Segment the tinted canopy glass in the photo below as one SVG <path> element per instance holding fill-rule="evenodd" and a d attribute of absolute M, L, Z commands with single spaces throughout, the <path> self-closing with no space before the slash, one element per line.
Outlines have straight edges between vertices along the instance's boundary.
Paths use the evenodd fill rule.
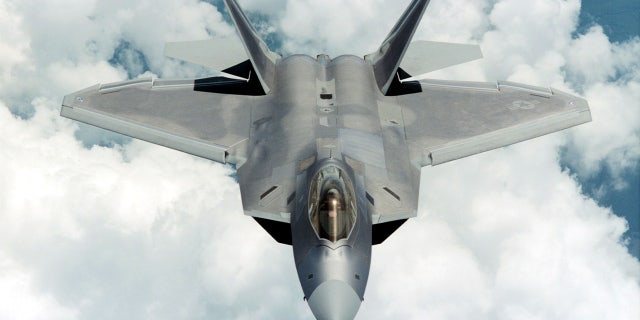
<path fill-rule="evenodd" d="M 356 211 L 354 193 L 352 184 L 348 176 L 340 168 L 330 165 L 321 169 L 312 180 L 310 188 L 309 205 L 309 215 L 311 223 L 318 237 L 334 242 L 348 237 L 354 225 L 356 217 Z"/>

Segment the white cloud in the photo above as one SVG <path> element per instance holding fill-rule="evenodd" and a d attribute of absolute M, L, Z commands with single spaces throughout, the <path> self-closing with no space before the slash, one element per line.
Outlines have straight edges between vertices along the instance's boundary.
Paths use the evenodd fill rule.
<path fill-rule="evenodd" d="M 21 31 L 22 18 L 15 14 L 15 10 L 11 4 L 2 2 L 0 5 L 0 30 L 3 30 L 3 40 L 0 44 L 0 61 L 4 61 L 0 67 L 0 80 L 5 82 L 11 79 L 13 67 L 18 64 L 24 63 L 27 58 L 25 55 L 25 51 L 27 51 L 29 46 L 29 39 L 25 39 L 25 34 Z"/>
<path fill-rule="evenodd" d="M 585 97 L 590 101 L 593 119 L 593 124 L 577 128 L 572 133 L 575 140 L 569 147 L 570 152 L 582 155 L 572 159 L 576 167 L 580 169 L 578 173 L 583 176 L 597 175 L 603 163 L 615 179 L 613 187 L 617 189 L 624 188 L 626 184 L 624 176 L 628 170 L 637 168 L 640 156 L 640 38 L 635 38 L 623 43 L 610 43 L 600 27 L 593 27 L 587 33 L 574 40 L 565 51 L 568 57 L 567 70 L 573 81 L 582 85 Z"/>
<path fill-rule="evenodd" d="M 475 1 L 455 0 L 449 1 L 431 2 L 421 21 L 419 28 L 416 32 L 415 39 L 463 43 L 468 42 L 476 42 L 486 30 L 489 22 L 489 18 L 483 11 L 487 9 L 488 4 L 487 1 Z M 396 18 L 391 17 L 392 21 Z"/>
<path fill-rule="evenodd" d="M 632 170 L 637 167 L 640 156 L 640 101 L 640 83 L 636 81 L 631 81 L 626 83 L 597 83 L 586 90 L 586 98 L 590 101 L 592 108 L 593 123 L 582 128 L 576 128 L 573 134 L 576 141 L 571 147 L 570 151 L 578 153 L 582 156 L 572 159 L 580 169 L 579 174 L 587 176 L 597 174 L 603 163 L 616 179 L 615 185 L 619 188 L 624 187 L 624 175 L 627 170 Z"/>
<path fill-rule="evenodd" d="M 535 63 L 546 55 L 548 51 L 556 52 L 565 47 L 570 38 L 571 33 L 575 28 L 577 24 L 579 1 L 575 0 L 567 1 L 538 1 L 534 2 L 518 0 L 514 1 L 501 1 L 495 4 L 489 16 L 491 25 L 494 29 L 484 33 L 482 46 L 486 62 L 492 66 L 491 75 L 496 78 L 506 78 L 513 72 L 513 68 L 523 64 Z"/>
<path fill-rule="evenodd" d="M 296 53 L 301 52 L 313 56 L 324 53 L 334 57 L 343 54 L 353 54 L 362 56 L 375 50 L 393 25 L 393 21 L 389 15 L 395 13 L 399 15 L 402 11 L 403 4 L 391 3 L 383 3 L 383 1 L 351 1 L 347 2 L 334 0 L 321 2 L 313 1 L 289 1 L 281 20 L 280 26 L 286 38 L 283 47 L 288 52 Z M 308 14 L 314 12 L 313 16 Z"/>
<path fill-rule="evenodd" d="M 0 2 L 0 144 L 0 297 L 15 307 L 0 306 L 0 318 L 62 319 L 125 318 L 201 318 L 254 319 L 311 318 L 311 314 L 302 297 L 289 247 L 276 244 L 252 219 L 242 215 L 238 190 L 225 167 L 136 140 L 124 146 L 84 148 L 74 137 L 77 124 L 57 116 L 62 95 L 93 84 L 124 79 L 138 61 L 130 58 L 129 70 L 107 63 L 123 40 L 131 43 L 131 54 L 142 53 L 153 74 L 173 77 L 188 76 L 201 71 L 161 57 L 163 41 L 205 39 L 208 34 L 233 32 L 213 6 L 192 0 L 128 3 L 120 1 Z M 638 165 L 640 127 L 639 40 L 611 44 L 598 26 L 572 40 L 577 21 L 579 2 L 572 0 L 474 2 L 455 0 L 432 3 L 415 37 L 431 40 L 481 43 L 486 59 L 435 74 L 440 77 L 491 81 L 505 79 L 579 92 L 590 101 L 594 122 L 569 131 L 478 156 L 423 170 L 419 217 L 408 222 L 384 244 L 374 249 L 370 283 L 358 318 L 591 319 L 636 319 L 640 314 L 640 262 L 629 255 L 621 239 L 627 223 L 580 192 L 581 187 L 558 163 L 558 149 L 568 146 L 580 175 L 589 175 L 606 165 L 616 176 L 620 187 L 624 186 L 624 171 Z M 246 7 L 265 13 L 285 38 L 284 49 L 312 54 L 368 53 L 377 47 L 409 1 L 282 2 L 246 1 Z M 15 117 L 8 110 L 35 110 L 28 120 Z"/>
<path fill-rule="evenodd" d="M 268 319 L 266 310 L 260 311 L 265 301 L 273 304 L 273 308 L 288 309 L 287 301 L 301 296 L 288 247 L 274 245 L 269 237 L 254 221 L 242 215 L 237 187 L 228 176 L 228 169 L 203 160 L 141 142 L 134 142 L 122 150 L 100 147 L 85 149 L 73 137 L 74 124 L 59 117 L 48 101 L 40 101 L 35 116 L 27 121 L 13 118 L 5 107 L 0 108 L 0 122 L 9 124 L 1 128 L 2 164 L 0 175 L 3 191 L 0 197 L 0 251 L 26 267 L 4 274 L 10 284 L 29 276 L 29 287 L 37 293 L 50 297 L 43 301 L 50 304 L 52 300 L 80 318 L 204 318 L 217 315 L 226 319 L 255 312 Z M 262 292 L 273 292 L 270 298 L 263 297 Z"/>
<path fill-rule="evenodd" d="M 28 272 L 25 272 L 23 267 L 17 266 L 15 262 L 0 254 L 0 298 L 3 302 L 0 306 L 0 318 L 7 319 L 69 319 L 76 316 L 74 310 L 65 308 L 56 302 L 51 296 L 38 292 L 34 292 L 31 276 Z"/>
<path fill-rule="evenodd" d="M 422 175 L 421 206 L 422 216 L 406 225 L 386 243 L 374 251 L 369 295 L 362 310 L 363 318 L 373 318 L 382 308 L 384 317 L 444 319 L 457 318 L 492 319 L 525 319 L 530 318 L 553 319 L 633 319 L 639 311 L 632 301 L 640 297 L 638 289 L 638 263 L 620 243 L 620 237 L 626 229 L 626 222 L 580 194 L 580 188 L 573 179 L 559 170 L 554 149 L 562 140 L 559 134 L 505 149 L 433 168 L 424 169 Z M 378 307 L 367 309 L 366 304 Z"/>

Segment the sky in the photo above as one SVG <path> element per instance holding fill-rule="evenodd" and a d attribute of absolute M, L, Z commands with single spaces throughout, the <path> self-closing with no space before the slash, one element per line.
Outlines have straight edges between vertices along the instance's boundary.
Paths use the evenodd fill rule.
<path fill-rule="evenodd" d="M 126 1 L 120 0 L 58 1 L 0 0 L 0 302 L 0 319 L 313 319 L 297 280 L 291 247 L 275 243 L 252 219 L 242 214 L 239 191 L 229 167 L 58 117 L 62 96 L 92 85 L 146 76 L 169 78 L 201 77 L 212 72 L 161 56 L 165 41 L 195 40 L 235 33 L 218 0 L 210 3 L 187 0 Z M 634 15 L 627 28 L 590 1 L 590 12 L 582 12 L 579 0 L 557 0 L 434 0 L 428 8 L 414 39 L 480 44 L 485 59 L 431 73 L 430 78 L 481 81 L 505 80 L 552 87 L 585 97 L 590 103 L 593 122 L 555 134 L 434 167 L 422 168 L 418 217 L 408 221 L 384 243 L 374 247 L 369 282 L 357 319 L 640 319 L 640 268 L 638 239 L 638 174 L 640 166 L 640 40 Z M 409 1 L 239 0 L 273 49 L 288 53 L 366 54 L 375 50 Z M 632 6 L 632 1 L 616 1 L 615 18 Z"/>

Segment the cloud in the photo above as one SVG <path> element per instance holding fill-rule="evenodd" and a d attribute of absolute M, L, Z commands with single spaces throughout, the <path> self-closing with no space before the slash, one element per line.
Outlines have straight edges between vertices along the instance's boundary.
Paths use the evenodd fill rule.
<path fill-rule="evenodd" d="M 579 168 L 578 173 L 584 176 L 593 176 L 599 172 L 602 163 L 615 179 L 613 186 L 618 189 L 625 186 L 624 176 L 628 171 L 637 168 L 640 157 L 640 99 L 640 49 L 640 39 L 636 37 L 624 43 L 610 43 L 600 27 L 596 26 L 573 41 L 567 51 L 568 59 L 567 67 L 569 75 L 576 82 L 583 85 L 585 97 L 591 102 L 594 121 L 592 125 L 576 129 L 573 133 L 576 141 L 569 146 L 570 152 L 582 154 L 580 158 L 573 157 L 575 167 Z"/>
<path fill-rule="evenodd" d="M 539 318 L 548 319 L 597 319 L 608 318 L 631 319 L 639 312 L 631 301 L 638 296 L 638 263 L 620 243 L 620 237 L 626 229 L 626 222 L 582 195 L 576 181 L 559 169 L 554 151 L 563 140 L 556 135 L 494 152 L 423 170 L 422 179 L 424 187 L 421 191 L 421 216 L 414 222 L 410 222 L 387 243 L 374 249 L 371 279 L 367 303 L 378 307 L 362 310 L 364 318 L 373 317 L 384 309 L 382 317 L 447 319 L 451 318 L 506 319 Z M 396 306 L 395 301 L 405 301 Z M 614 276 L 602 276 L 611 272 Z"/>
<path fill-rule="evenodd" d="M 205 318 L 218 315 L 222 319 L 254 314 L 267 319 L 270 314 L 261 309 L 264 302 L 272 302 L 272 308 L 289 309 L 285 302 L 301 296 L 288 247 L 273 245 L 268 235 L 252 220 L 242 215 L 237 187 L 228 175 L 230 170 L 204 160 L 140 142 L 132 142 L 126 149 L 95 147 L 86 150 L 73 136 L 74 124 L 59 117 L 56 110 L 45 104 L 58 102 L 40 101 L 34 117 L 28 120 L 15 119 L 4 106 L 0 111 L 0 121 L 9 125 L 2 128 L 2 170 L 0 174 L 3 185 L 1 203 L 0 251 L 25 268 L 4 274 L 9 283 L 29 277 L 24 286 L 27 293 L 34 291 L 39 294 L 31 299 L 70 310 L 63 318 L 119 317 L 148 318 Z M 17 314 L 8 309 L 7 317 Z M 270 298 L 263 297 L 264 292 L 272 294 Z"/>
<path fill-rule="evenodd" d="M 0 297 L 4 303 L 0 307 L 0 316 L 4 318 L 35 319 L 67 319 L 74 318 L 76 315 L 73 309 L 67 309 L 56 302 L 54 298 L 48 295 L 37 292 L 31 289 L 32 283 L 31 275 L 9 258 L 4 256 L 0 256 Z"/>
<path fill-rule="evenodd" d="M 3 38 L 7 40 L 2 41 L 0 49 L 0 58 L 3 62 L 0 70 L 1 80 L 6 81 L 12 77 L 12 70 L 15 65 L 22 63 L 26 60 L 24 51 L 28 50 L 29 43 L 26 41 L 25 36 L 20 27 L 22 22 L 21 17 L 16 15 L 11 5 L 3 2 L 4 3 L 0 3 L 0 27 L 3 31 Z"/>
<path fill-rule="evenodd" d="M 276 244 L 254 221 L 242 214 L 238 188 L 224 166 L 138 141 L 106 147 L 93 144 L 97 141 L 121 141 L 58 116 L 61 96 L 95 83 L 115 81 L 145 73 L 165 77 L 187 77 L 201 74 L 203 70 L 161 57 L 163 41 L 192 40 L 234 32 L 213 5 L 192 0 L 127 2 L 96 1 L 47 3 L 0 1 L 0 163 L 0 298 L 11 303 L 0 306 L 0 318 L 52 319 L 135 318 L 169 319 L 182 318 L 261 319 L 312 318 L 297 280 L 290 247 Z M 359 318 L 590 319 L 636 319 L 640 314 L 640 263 L 630 255 L 622 238 L 627 222 L 582 193 L 580 183 L 559 164 L 559 150 L 566 150 L 578 176 L 589 176 L 605 167 L 615 174 L 614 184 L 624 188 L 624 172 L 638 166 L 640 129 L 639 39 L 612 44 L 597 26 L 576 37 L 579 2 L 561 0 L 476 2 L 455 0 L 432 2 L 416 35 L 419 39 L 480 43 L 486 59 L 432 74 L 437 77 L 483 81 L 511 80 L 578 92 L 590 101 L 594 122 L 560 133 L 432 168 L 423 168 L 418 218 L 409 221 L 385 243 L 374 248 L 371 275 Z M 378 1 L 322 2 L 286 1 L 240 1 L 242 7 L 261 12 L 282 36 L 285 51 L 313 54 L 369 53 L 377 47 L 408 2 Z"/>

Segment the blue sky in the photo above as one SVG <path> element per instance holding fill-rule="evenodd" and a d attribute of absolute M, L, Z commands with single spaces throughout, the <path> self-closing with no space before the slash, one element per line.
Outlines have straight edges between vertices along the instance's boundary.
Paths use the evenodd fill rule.
<path fill-rule="evenodd" d="M 598 24 L 602 26 L 604 31 L 609 37 L 613 41 L 619 42 L 628 40 L 639 35 L 640 31 L 640 2 L 629 0 L 614 0 L 605 2 L 592 0 L 586 0 L 582 2 L 582 9 L 580 13 L 580 23 L 579 30 L 584 30 L 592 24 Z"/>
<path fill-rule="evenodd" d="M 96 84 L 141 77 L 186 78 L 210 75 L 212 71 L 162 57 L 163 42 L 233 35 L 235 30 L 213 4 L 191 0 L 126 1 L 122 0 L 62 1 L 56 2 L 0 0 L 0 301 L 0 319 L 312 319 L 297 280 L 290 247 L 276 244 L 253 220 L 243 215 L 237 186 L 228 167 L 73 122 L 58 116 L 63 95 Z M 498 1 L 432 0 L 415 39 L 481 44 L 485 59 L 428 74 L 431 78 L 478 81 L 506 80 L 556 88 L 588 98 L 595 121 L 566 131 L 442 165 L 423 169 L 418 217 L 408 222 L 387 241 L 373 250 L 371 276 L 358 319 L 532 319 L 640 319 L 640 265 L 637 248 L 640 146 L 640 45 L 636 2 L 622 1 L 582 4 L 576 0 L 502 0 Z M 239 0 L 241 6 L 258 19 L 256 27 L 286 52 L 362 55 L 375 50 L 409 1 Z"/>

